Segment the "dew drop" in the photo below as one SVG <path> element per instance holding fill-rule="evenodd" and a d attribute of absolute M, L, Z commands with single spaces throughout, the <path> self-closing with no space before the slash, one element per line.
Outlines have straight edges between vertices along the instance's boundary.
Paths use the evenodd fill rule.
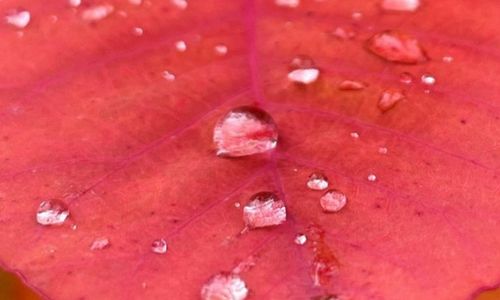
<path fill-rule="evenodd" d="M 9 24 L 20 29 L 24 28 L 29 24 L 31 17 L 30 12 L 25 10 L 20 10 L 22 11 L 13 11 L 5 16 L 5 21 Z"/>
<path fill-rule="evenodd" d="M 430 85 L 434 85 L 436 81 L 435 77 L 429 74 L 425 74 L 421 76 L 421 81 L 423 84 Z"/>
<path fill-rule="evenodd" d="M 388 61 L 401 63 L 414 64 L 427 61 L 427 56 L 425 52 L 421 47 L 417 39 L 408 35 L 393 31 L 385 31 L 372 36 L 367 42 L 367 48 L 374 54 Z"/>
<path fill-rule="evenodd" d="M 183 10 L 187 8 L 188 6 L 188 1 L 186 0 L 171 0 L 171 3 L 178 8 Z"/>
<path fill-rule="evenodd" d="M 328 190 L 320 199 L 320 204 L 324 211 L 327 212 L 337 212 L 341 210 L 346 204 L 347 202 L 347 198 L 344 193 L 341 192 L 336 190 Z"/>
<path fill-rule="evenodd" d="M 304 245 L 307 241 L 307 236 L 303 234 L 298 234 L 295 238 L 294 240 L 295 244 L 300 245 Z"/>
<path fill-rule="evenodd" d="M 69 5 L 73 7 L 77 7 L 80 6 L 81 2 L 81 0 L 68 0 Z"/>
<path fill-rule="evenodd" d="M 356 35 L 355 31 L 353 29 L 342 27 L 337 27 L 332 33 L 332 35 L 340 39 L 341 39 L 345 40 L 354 38 Z"/>
<path fill-rule="evenodd" d="M 304 84 L 308 84 L 312 83 L 316 81 L 319 75 L 319 69 L 316 68 L 313 60 L 309 56 L 303 55 L 298 55 L 291 60 L 290 67 L 291 71 L 288 74 L 288 79 L 293 82 L 298 83 Z"/>
<path fill-rule="evenodd" d="M 223 56 L 227 54 L 228 50 L 227 46 L 223 45 L 224 44 L 219 44 L 214 47 L 214 50 L 217 55 Z"/>
<path fill-rule="evenodd" d="M 366 86 L 366 84 L 362 82 L 358 81 L 350 80 L 344 80 L 339 84 L 339 88 L 340 90 L 351 91 L 355 91 L 364 89 Z"/>
<path fill-rule="evenodd" d="M 350 136 L 355 139 L 359 139 L 360 136 L 358 132 L 352 132 L 351 131 Z"/>
<path fill-rule="evenodd" d="M 400 82 L 406 84 L 411 84 L 413 82 L 414 78 L 412 74 L 407 72 L 404 72 L 400 74 L 399 79 Z"/>
<path fill-rule="evenodd" d="M 383 9 L 387 10 L 412 12 L 417 10 L 420 5 L 420 0 L 382 0 L 382 1 L 381 5 Z"/>
<path fill-rule="evenodd" d="M 258 108 L 249 106 L 244 106 L 233 109 L 220 119 L 214 127 L 213 140 L 216 147 L 216 154 L 219 156 L 236 157 L 249 155 L 266 152 L 275 148 L 277 144 L 278 136 L 277 126 L 271 116 L 266 112 Z"/>
<path fill-rule="evenodd" d="M 81 16 L 84 21 L 98 21 L 103 19 L 110 15 L 114 10 L 114 6 L 107 4 L 102 4 L 104 5 L 99 5 L 93 6 L 88 8 L 83 11 Z"/>
<path fill-rule="evenodd" d="M 403 92 L 399 90 L 395 89 L 389 89 L 384 91 L 383 91 L 380 97 L 377 105 L 379 109 L 383 112 L 385 112 L 391 109 L 400 101 L 406 98 Z"/>
<path fill-rule="evenodd" d="M 101 250 L 110 246 L 109 238 L 101 237 L 94 240 L 90 247 L 90 250 L 94 251 L 97 250 Z"/>
<path fill-rule="evenodd" d="M 378 149 L 378 153 L 381 154 L 386 154 L 388 153 L 388 149 L 385 147 L 379 147 Z"/>
<path fill-rule="evenodd" d="M 294 8 L 299 6 L 300 4 L 300 0 L 275 0 L 275 4 L 278 6 L 285 7 Z"/>
<path fill-rule="evenodd" d="M 248 289 L 245 282 L 236 274 L 225 273 L 221 273 L 214 276 L 207 281 L 203 286 L 201 290 L 201 298 L 204 300 L 245 300 L 248 294 Z"/>
<path fill-rule="evenodd" d="M 454 58 L 451 56 L 444 56 L 442 59 L 442 61 L 446 63 L 450 63 L 453 62 Z"/>
<path fill-rule="evenodd" d="M 245 205 L 243 209 L 243 216 L 245 224 L 250 228 L 257 228 L 278 225 L 286 221 L 286 208 L 284 202 L 275 194 L 271 192 L 259 192 L 251 197 L 250 202 Z"/>
<path fill-rule="evenodd" d="M 159 254 L 165 254 L 167 251 L 167 242 L 163 239 L 157 239 L 153 241 L 151 247 L 152 252 Z"/>
<path fill-rule="evenodd" d="M 187 50 L 187 46 L 185 42 L 181 40 L 182 41 L 177 41 L 175 44 L 176 49 L 180 52 L 185 52 Z"/>
<path fill-rule="evenodd" d="M 315 172 L 310 175 L 308 180 L 306 184 L 309 189 L 314 190 L 324 190 L 328 188 L 329 183 L 327 178 L 324 174 L 319 172 Z"/>
<path fill-rule="evenodd" d="M 377 178 L 375 174 L 369 174 L 367 177 L 368 181 L 373 182 L 374 182 L 378 179 Z"/>
<path fill-rule="evenodd" d="M 142 36 L 144 32 L 142 28 L 138 27 L 134 27 L 132 31 L 132 33 L 136 36 Z"/>
<path fill-rule="evenodd" d="M 68 217 L 70 213 L 66 205 L 62 201 L 54 199 L 49 200 L 45 200 L 41 202 L 37 211 L 36 218 L 37 222 L 42 225 L 62 225 Z"/>

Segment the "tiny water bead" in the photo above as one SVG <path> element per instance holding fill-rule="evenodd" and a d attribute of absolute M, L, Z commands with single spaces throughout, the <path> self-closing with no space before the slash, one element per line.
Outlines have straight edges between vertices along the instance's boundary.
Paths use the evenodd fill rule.
<path fill-rule="evenodd" d="M 411 36 L 395 31 L 388 30 L 374 35 L 367 41 L 366 46 L 369 51 L 378 56 L 388 61 L 409 64 L 415 64 L 427 61 L 427 56 L 417 39 Z"/>
<path fill-rule="evenodd" d="M 176 49 L 180 52 L 185 52 L 187 50 L 187 46 L 185 42 L 183 41 L 177 41 L 175 44 Z"/>
<path fill-rule="evenodd" d="M 385 147 L 379 147 L 378 149 L 378 153 L 381 154 L 386 154 L 388 153 L 388 149 Z"/>
<path fill-rule="evenodd" d="M 48 200 L 45 200 L 41 202 L 38 208 L 36 216 L 37 223 L 44 226 L 51 225 L 62 225 L 69 216 L 70 215 L 69 210 L 64 202 L 56 199 L 52 199 Z"/>
<path fill-rule="evenodd" d="M 227 46 L 226 46 L 222 44 L 218 44 L 220 45 L 216 45 L 214 48 L 215 53 L 220 56 L 223 56 L 227 54 L 228 50 Z"/>
<path fill-rule="evenodd" d="M 158 254 L 163 254 L 167 252 L 167 242 L 163 239 L 157 239 L 153 241 L 151 247 L 151 251 Z"/>
<path fill-rule="evenodd" d="M 345 194 L 337 190 L 328 190 L 320 199 L 320 204 L 324 211 L 327 212 L 337 212 L 341 210 L 346 204 L 347 202 L 347 198 Z"/>
<path fill-rule="evenodd" d="M 88 8 L 83 11 L 81 16 L 84 21 L 98 21 L 103 19 L 109 16 L 114 10 L 114 6 L 108 4 L 104 4 L 102 5 L 98 5 L 92 6 Z"/>
<path fill-rule="evenodd" d="M 310 175 L 308 180 L 306 184 L 309 189 L 314 190 L 323 190 L 327 189 L 329 184 L 328 179 L 324 174 L 319 172 L 315 172 Z"/>
<path fill-rule="evenodd" d="M 188 6 L 188 1 L 186 0 L 171 0 L 171 3 L 178 8 L 183 10 L 187 8 Z"/>
<path fill-rule="evenodd" d="M 92 243 L 89 249 L 93 251 L 97 250 L 101 250 L 106 248 L 110 246 L 110 242 L 108 238 L 104 237 L 102 237 L 95 239 Z"/>
<path fill-rule="evenodd" d="M 380 97 L 377 105 L 379 109 L 383 112 L 385 112 L 393 108 L 397 103 L 406 98 L 405 94 L 400 90 L 394 89 L 389 89 L 384 91 L 383 91 Z"/>
<path fill-rule="evenodd" d="M 138 6 L 142 4 L 142 0 L 128 0 L 128 1 L 130 4 Z"/>
<path fill-rule="evenodd" d="M 80 6 L 81 2 L 81 0 L 68 0 L 69 5 L 73 7 L 77 7 Z"/>
<path fill-rule="evenodd" d="M 411 12 L 416 11 L 420 5 L 420 0 L 382 0 L 381 7 L 386 10 L 400 11 L 404 11 Z"/>
<path fill-rule="evenodd" d="M 340 90 L 351 91 L 356 91 L 364 89 L 367 85 L 364 83 L 359 81 L 349 80 L 344 80 L 339 84 L 339 88 Z"/>
<path fill-rule="evenodd" d="M 353 29 L 344 27 L 337 27 L 333 30 L 332 34 L 333 36 L 343 40 L 346 40 L 354 38 L 356 36 L 356 32 Z"/>
<path fill-rule="evenodd" d="M 201 293 L 201 299 L 206 300 L 243 300 L 247 298 L 248 294 L 248 289 L 245 282 L 243 280 L 239 275 L 228 273 L 219 273 L 211 278 L 202 286 Z"/>
<path fill-rule="evenodd" d="M 174 81 L 176 77 L 174 74 L 166 70 L 165 69 L 162 73 L 162 77 L 168 81 Z"/>
<path fill-rule="evenodd" d="M 352 132 L 351 131 L 350 136 L 355 139 L 359 139 L 360 136 L 358 132 Z"/>
<path fill-rule="evenodd" d="M 142 36 L 144 32 L 142 28 L 138 27 L 134 27 L 132 30 L 132 33 L 136 36 Z"/>
<path fill-rule="evenodd" d="M 243 207 L 243 218 L 245 223 L 248 228 L 257 228 L 278 225 L 286 221 L 286 208 L 284 203 L 275 193 L 269 192 L 259 192 L 251 197 L 250 201 Z"/>
<path fill-rule="evenodd" d="M 443 56 L 442 61 L 446 63 L 450 63 L 453 62 L 454 58 L 452 56 L 446 55 L 448 56 Z"/>
<path fill-rule="evenodd" d="M 425 74 L 421 76 L 421 82 L 426 85 L 433 85 L 437 82 L 436 81 L 435 77 L 429 74 Z"/>
<path fill-rule="evenodd" d="M 407 72 L 404 72 L 400 74 L 399 79 L 400 82 L 406 84 L 411 84 L 414 80 L 414 78 L 412 74 Z"/>
<path fill-rule="evenodd" d="M 316 81 L 319 75 L 319 69 L 315 67 L 315 63 L 309 56 L 305 55 L 298 55 L 291 60 L 290 67 L 291 71 L 288 74 L 288 79 L 293 82 L 307 85 L 312 83 Z"/>
<path fill-rule="evenodd" d="M 26 27 L 29 23 L 31 18 L 31 15 L 29 11 L 24 10 L 21 10 L 17 11 L 12 11 L 5 16 L 5 22 L 17 28 L 22 29 Z"/>
<path fill-rule="evenodd" d="M 367 176 L 367 180 L 371 182 L 375 182 L 377 179 L 376 175 L 374 174 L 370 174 Z"/>
<path fill-rule="evenodd" d="M 231 110 L 218 121 L 214 128 L 213 141 L 216 147 L 216 151 L 217 156 L 236 157 L 251 155 L 270 151 L 276 147 L 278 139 L 278 129 L 272 117 L 266 112 L 256 107 L 248 106 L 243 106 Z"/>
<path fill-rule="evenodd" d="M 285 7 L 294 8 L 299 6 L 300 4 L 300 0 L 275 0 L 275 4 L 278 6 Z"/>
<path fill-rule="evenodd" d="M 295 238 L 294 240 L 295 244 L 300 245 L 304 245 L 307 241 L 307 236 L 303 234 L 298 234 Z"/>

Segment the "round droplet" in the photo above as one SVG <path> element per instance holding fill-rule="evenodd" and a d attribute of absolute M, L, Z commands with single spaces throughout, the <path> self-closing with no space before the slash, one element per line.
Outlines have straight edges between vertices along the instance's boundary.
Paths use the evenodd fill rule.
<path fill-rule="evenodd" d="M 285 7 L 294 8 L 299 6 L 300 2 L 300 0 L 275 0 L 275 4 L 278 6 Z"/>
<path fill-rule="evenodd" d="M 377 105 L 379 109 L 383 112 L 385 112 L 389 110 L 395 106 L 398 102 L 406 98 L 403 92 L 399 90 L 395 89 L 389 89 L 384 91 L 379 99 L 379 101 Z"/>
<path fill-rule="evenodd" d="M 246 284 L 238 275 L 229 273 L 221 273 L 214 276 L 207 281 L 203 286 L 201 290 L 201 298 L 204 300 L 245 300 L 248 294 L 248 289 L 246 286 Z"/>
<path fill-rule="evenodd" d="M 83 11 L 81 16 L 84 21 L 98 21 L 103 19 L 110 15 L 114 10 L 114 6 L 108 4 L 105 4 L 101 5 L 96 5 L 88 8 Z"/>
<path fill-rule="evenodd" d="M 284 203 L 275 193 L 269 192 L 259 192 L 251 197 L 250 202 L 245 205 L 243 209 L 243 216 L 245 224 L 250 228 L 257 228 L 278 225 L 286 221 L 286 208 Z"/>
<path fill-rule="evenodd" d="M 187 8 L 188 6 L 188 1 L 186 0 L 171 0 L 171 3 L 178 8 L 183 10 Z"/>
<path fill-rule="evenodd" d="M 21 10 L 17 11 L 18 10 L 8 13 L 5 17 L 5 21 L 9 24 L 20 29 L 24 28 L 29 24 L 31 17 L 30 12 L 25 10 Z"/>
<path fill-rule="evenodd" d="M 344 80 L 339 84 L 339 88 L 340 90 L 353 91 L 361 90 L 365 88 L 366 86 L 366 84 L 362 82 L 358 81 L 350 80 Z"/>
<path fill-rule="evenodd" d="M 347 198 L 344 193 L 341 192 L 336 190 L 328 190 L 320 199 L 320 204 L 324 211 L 327 212 L 337 212 L 341 210 L 346 204 L 347 202 Z"/>
<path fill-rule="evenodd" d="M 94 240 L 90 247 L 90 250 L 94 251 L 97 250 L 101 250 L 110 246 L 110 243 L 108 238 L 105 237 L 101 237 Z"/>
<path fill-rule="evenodd" d="M 378 179 L 377 178 L 375 174 L 369 174 L 367 177 L 368 181 L 373 182 L 374 182 Z"/>
<path fill-rule="evenodd" d="M 162 77 L 168 81 L 174 81 L 176 77 L 174 74 L 166 70 L 162 72 Z"/>
<path fill-rule="evenodd" d="M 300 245 L 304 245 L 307 241 L 307 236 L 303 234 L 298 234 L 295 238 L 294 240 L 295 244 Z"/>
<path fill-rule="evenodd" d="M 81 0 L 68 0 L 69 5 L 73 7 L 77 7 L 80 6 L 81 2 Z"/>
<path fill-rule="evenodd" d="M 167 252 L 167 242 L 163 239 L 157 239 L 152 242 L 151 248 L 152 252 L 159 254 L 163 254 Z"/>
<path fill-rule="evenodd" d="M 329 183 L 327 178 L 323 173 L 315 172 L 310 175 L 306 185 L 309 189 L 316 190 L 324 190 L 328 188 Z"/>
<path fill-rule="evenodd" d="M 420 5 L 420 0 L 382 0 L 381 7 L 386 10 L 401 11 L 412 12 L 417 10 Z"/>
<path fill-rule="evenodd" d="M 319 69 L 316 68 L 313 60 L 309 56 L 303 55 L 298 55 L 291 60 L 290 67 L 291 71 L 288 74 L 288 79 L 293 82 L 307 85 L 312 83 L 316 81 L 319 75 Z"/>
<path fill-rule="evenodd" d="M 183 41 L 177 41 L 175 44 L 176 49 L 180 52 L 185 52 L 187 50 L 187 46 L 185 42 Z"/>
<path fill-rule="evenodd" d="M 435 77 L 429 74 L 423 74 L 421 78 L 422 83 L 428 85 L 433 85 L 437 82 L 436 81 Z"/>
<path fill-rule="evenodd" d="M 213 136 L 213 140 L 217 150 L 217 155 L 221 156 L 234 157 L 244 156 L 266 152 L 275 148 L 277 144 L 278 136 L 277 126 L 272 118 L 267 112 L 255 107 L 245 106 L 233 109 L 220 119 L 215 126 Z"/>
<path fill-rule="evenodd" d="M 144 32 L 142 28 L 138 27 L 134 27 L 132 31 L 132 33 L 136 36 L 142 36 Z"/>
<path fill-rule="evenodd" d="M 37 211 L 36 218 L 37 222 L 42 225 L 62 225 L 69 216 L 69 211 L 66 205 L 62 201 L 54 199 L 46 200 L 41 202 Z"/>
<path fill-rule="evenodd" d="M 388 149 L 385 147 L 379 147 L 378 149 L 378 153 L 381 154 L 386 154 L 388 153 Z"/>
<path fill-rule="evenodd" d="M 412 74 L 407 72 L 404 72 L 400 74 L 399 81 L 402 83 L 407 84 L 411 84 L 413 82 L 414 78 Z"/>
<path fill-rule="evenodd" d="M 215 53 L 220 56 L 223 56 L 227 54 L 228 50 L 227 46 L 220 44 L 218 46 L 217 44 L 214 48 Z"/>
<path fill-rule="evenodd" d="M 351 131 L 350 136 L 355 139 L 359 139 L 360 136 L 358 132 L 352 132 Z"/>
<path fill-rule="evenodd" d="M 427 55 L 420 45 L 417 39 L 408 35 L 393 31 L 385 31 L 372 36 L 367 42 L 367 48 L 376 55 L 388 61 L 401 63 L 414 64 L 427 61 Z"/>

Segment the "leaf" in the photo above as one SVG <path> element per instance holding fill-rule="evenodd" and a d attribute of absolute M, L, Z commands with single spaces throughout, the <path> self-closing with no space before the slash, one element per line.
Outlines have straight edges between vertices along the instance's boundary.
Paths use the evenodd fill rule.
<path fill-rule="evenodd" d="M 184 10 L 167 1 L 146 1 L 138 6 L 122 1 L 86 1 L 75 9 L 63 1 L 4 1 L 0 2 L 1 12 L 22 7 L 31 13 L 30 23 L 23 29 L 1 25 L 0 179 L 0 262 L 6 269 L 18 271 L 42 297 L 62 299 L 198 299 L 201 287 L 215 273 L 239 268 L 253 299 L 306 299 L 331 294 L 347 299 L 462 299 L 499 284 L 500 251 L 498 185 L 499 151 L 499 11 L 497 1 L 427 1 L 414 13 L 392 13 L 381 11 L 377 1 L 303 1 L 298 8 L 277 7 L 272 1 L 191 1 Z M 272 153 L 237 159 L 216 158 L 211 139 L 213 126 L 230 108 L 255 103 L 272 115 L 280 130 L 279 147 Z M 414 66 L 390 63 L 368 52 L 363 43 L 375 33 L 393 29 L 416 37 L 431 60 Z M 242 211 L 234 203 L 245 204 L 253 193 L 267 190 L 275 191 L 285 199 L 288 213 L 287 223 L 271 228 L 251 230 L 243 235 Z M 323 213 L 319 204 L 320 193 L 306 189 L 305 183 L 311 171 L 321 170 L 329 177 L 331 187 L 343 191 L 349 199 L 346 207 L 336 214 Z M 72 216 L 64 226 L 46 228 L 35 223 L 35 212 L 41 200 L 59 198 L 68 205 Z M 288 64 L 297 55 L 311 56 L 321 71 L 318 81 L 304 87 L 287 81 Z M 405 89 L 407 98 L 383 114 L 377 107 L 378 96 L 387 88 Z M 112 12 L 100 21 L 83 21 L 82 13 L 97 4 L 113 5 Z M 416 81 L 408 87 L 397 80 L 404 71 L 418 77 L 431 73 L 438 81 L 431 87 Z M 362 91 L 341 91 L 337 87 L 344 79 L 368 83 Z M 152 241 L 163 237 L 168 243 L 168 252 L 161 256 L 150 251 Z M 343 40 L 330 33 L 340 26 L 357 33 Z M 90 251 L 94 239 L 109 238 L 109 247 Z M 309 239 L 302 247 L 293 242 L 297 233 L 305 233 Z M 213 48 L 221 43 L 229 48 L 226 55 L 218 55 Z M 175 42 L 183 40 L 188 48 L 183 52 L 176 50 Z M 352 12 L 363 13 L 358 21 L 351 19 Z M 453 56 L 452 63 L 444 63 L 442 56 Z M 377 153 L 380 146 L 389 149 L 386 155 Z M 376 174 L 376 181 L 367 181 L 368 174 Z M 165 70 L 176 77 L 162 78 Z"/>

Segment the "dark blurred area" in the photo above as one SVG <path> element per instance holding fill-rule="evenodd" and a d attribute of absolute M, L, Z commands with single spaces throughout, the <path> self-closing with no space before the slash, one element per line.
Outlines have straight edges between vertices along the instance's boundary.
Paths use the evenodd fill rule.
<path fill-rule="evenodd" d="M 0 300 L 40 300 L 41 298 L 36 295 L 33 291 L 23 284 L 23 282 L 14 274 L 6 272 L 0 269 Z"/>

